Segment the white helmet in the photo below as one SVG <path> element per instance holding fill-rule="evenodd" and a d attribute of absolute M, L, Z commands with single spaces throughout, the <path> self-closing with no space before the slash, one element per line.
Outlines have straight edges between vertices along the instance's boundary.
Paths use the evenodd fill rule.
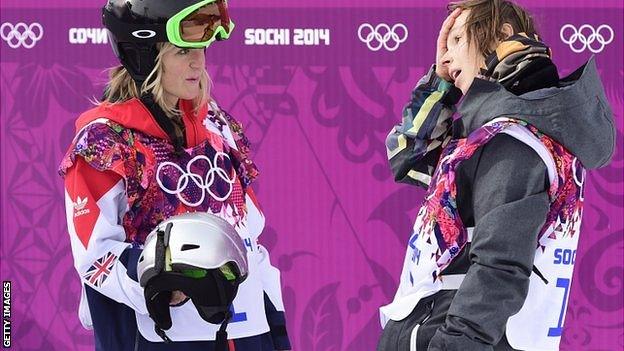
<path fill-rule="evenodd" d="M 233 227 L 224 219 L 208 213 L 196 212 L 173 216 L 162 222 L 150 233 L 146 239 L 143 251 L 139 259 L 137 270 L 140 285 L 145 288 L 145 297 L 148 311 L 155 324 L 156 332 L 166 341 L 170 341 L 164 331 L 170 328 L 172 324 L 169 306 L 172 291 L 181 291 L 191 300 L 204 320 L 214 324 L 223 324 L 217 336 L 217 340 L 224 336 L 225 328 L 230 317 L 230 306 L 236 295 L 238 287 L 248 276 L 248 265 L 245 246 L 241 238 Z"/>

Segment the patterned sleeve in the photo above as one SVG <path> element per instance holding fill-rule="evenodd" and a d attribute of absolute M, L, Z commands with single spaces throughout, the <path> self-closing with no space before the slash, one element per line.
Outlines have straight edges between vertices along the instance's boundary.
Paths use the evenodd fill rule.
<path fill-rule="evenodd" d="M 222 115 L 226 120 L 229 132 L 226 138 L 231 138 L 236 148 L 232 148 L 231 153 L 234 156 L 238 174 L 241 179 L 244 188 L 247 188 L 255 179 L 259 173 L 258 169 L 254 162 L 251 159 L 251 151 L 249 139 L 244 135 L 242 124 L 239 122 L 227 112 L 221 109 Z"/>
<path fill-rule="evenodd" d="M 79 155 L 88 165 L 101 172 L 110 171 L 120 176 L 127 182 L 133 182 L 133 179 L 142 179 L 143 173 L 143 167 L 140 161 L 142 156 L 138 154 L 136 149 L 132 147 L 132 138 L 129 131 L 116 124 L 101 123 L 97 122 L 86 126 L 78 133 L 63 160 L 59 168 L 59 175 L 64 176 L 69 168 L 73 166 Z M 133 186 L 136 184 L 127 184 L 126 186 Z"/>
<path fill-rule="evenodd" d="M 420 80 L 412 93 L 412 97 L 404 109 L 401 123 L 395 126 L 390 132 L 386 140 L 387 156 L 396 181 L 427 187 L 437 164 L 442 149 L 450 139 L 450 129 L 452 122 L 452 116 L 455 111 L 454 105 L 461 96 L 461 91 L 435 74 L 435 66 L 432 66 L 428 73 Z"/>

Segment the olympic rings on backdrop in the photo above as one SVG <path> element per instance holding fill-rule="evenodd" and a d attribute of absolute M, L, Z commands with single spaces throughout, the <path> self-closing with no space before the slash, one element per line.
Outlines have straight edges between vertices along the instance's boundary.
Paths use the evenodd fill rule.
<path fill-rule="evenodd" d="M 22 22 L 20 22 L 15 25 L 6 21 L 0 27 L 0 36 L 11 48 L 15 49 L 21 46 L 27 49 L 33 48 L 38 41 L 42 38 L 44 33 L 42 25 L 36 22 L 29 25 Z"/>
<path fill-rule="evenodd" d="M 391 27 L 387 24 L 381 23 L 374 27 L 368 23 L 362 23 L 358 29 L 358 36 L 361 41 L 366 44 L 371 51 L 378 51 L 383 47 L 390 52 L 397 50 L 401 43 L 405 42 L 408 36 L 408 29 L 403 23 L 397 23 Z M 364 35 L 365 32 L 368 33 Z"/>
<path fill-rule="evenodd" d="M 603 51 L 604 47 L 613 41 L 614 37 L 614 31 L 609 25 L 605 24 L 601 25 L 596 29 L 592 26 L 588 24 L 582 24 L 578 30 L 573 24 L 565 24 L 560 31 L 560 39 L 566 44 L 568 44 L 571 50 L 576 53 L 580 53 L 588 49 L 593 53 L 599 53 Z M 575 45 L 578 41 L 582 46 Z M 608 34 L 608 39 L 603 36 Z M 595 45 L 591 44 L 599 43 Z"/>

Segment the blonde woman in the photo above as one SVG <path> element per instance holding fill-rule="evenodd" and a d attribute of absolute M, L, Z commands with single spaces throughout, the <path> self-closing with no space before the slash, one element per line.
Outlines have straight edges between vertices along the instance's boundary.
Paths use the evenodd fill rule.
<path fill-rule="evenodd" d="M 212 213 L 228 221 L 245 242 L 249 264 L 249 275 L 240 287 L 225 322 L 230 339 L 226 343 L 230 350 L 289 350 L 278 270 L 270 264 L 268 252 L 256 242 L 264 226 L 264 218 L 250 184 L 259 174 L 250 157 L 249 143 L 238 122 L 219 108 L 209 95 L 209 80 L 205 67 L 205 50 L 213 41 L 227 39 L 234 25 L 229 18 L 224 0 L 184 1 L 148 0 L 123 1 L 110 0 L 103 10 L 103 21 L 109 32 L 113 49 L 122 65 L 112 70 L 103 100 L 98 106 L 82 114 L 76 122 L 77 133 L 60 167 L 60 174 L 64 177 L 68 225 L 75 265 L 84 286 L 78 315 L 84 326 L 94 330 L 96 350 L 216 350 L 215 336 L 222 321 L 206 322 L 181 290 L 168 292 L 172 325 L 165 332 L 150 316 L 150 304 L 137 280 L 136 266 L 146 237 L 158 223 L 176 214 L 200 211 Z"/>

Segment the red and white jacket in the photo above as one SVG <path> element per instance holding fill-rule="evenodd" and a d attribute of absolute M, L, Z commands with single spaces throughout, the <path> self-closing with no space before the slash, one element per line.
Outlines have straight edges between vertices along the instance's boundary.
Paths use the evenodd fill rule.
<path fill-rule="evenodd" d="M 126 250 L 140 250 L 147 235 L 161 221 L 173 215 L 186 212 L 205 211 L 221 216 L 234 226 L 244 241 L 248 251 L 249 277 L 241 286 L 234 302 L 234 317 L 227 330 L 232 339 L 262 334 L 270 330 L 264 300 L 265 293 L 279 313 L 283 313 L 279 271 L 270 264 L 268 251 L 256 242 L 264 227 L 265 219 L 250 185 L 258 171 L 249 157 L 249 144 L 239 124 L 213 102 L 196 112 L 188 100 L 179 102 L 186 133 L 186 147 L 183 153 L 176 153 L 168 137 L 139 99 L 133 99 L 122 103 L 101 105 L 80 115 L 76 123 L 76 135 L 58 170 L 65 180 L 65 197 L 67 220 L 75 266 L 83 282 L 100 293 L 135 310 L 138 326 L 142 336 L 151 341 L 162 341 L 154 332 L 154 325 L 147 312 L 143 291 L 136 279 L 136 261 L 128 261 L 128 267 L 119 260 Z M 218 327 L 203 321 L 191 303 L 171 309 L 173 326 L 167 333 L 175 341 L 213 340 Z M 84 327 L 92 328 L 84 287 L 78 315 Z"/>

